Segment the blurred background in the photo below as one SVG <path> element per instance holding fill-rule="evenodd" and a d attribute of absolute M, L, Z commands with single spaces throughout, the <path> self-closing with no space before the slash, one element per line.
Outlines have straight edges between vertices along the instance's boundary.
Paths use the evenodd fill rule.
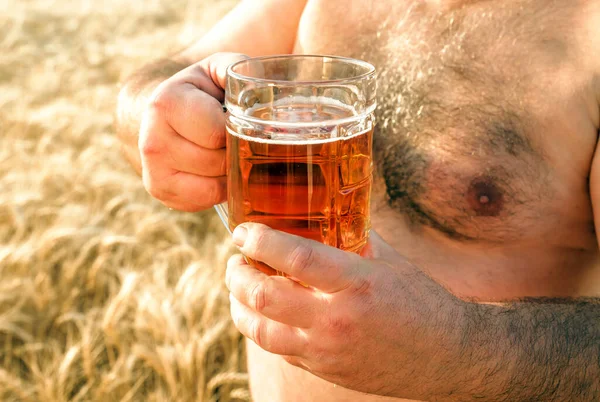
<path fill-rule="evenodd" d="M 143 64 L 187 44 L 204 32 L 235 4 L 235 0 L 152 0 L 142 1 L 0 0 L 0 245 L 0 401 L 249 401 L 242 339 L 229 320 L 227 292 L 223 283 L 225 260 L 234 251 L 213 211 L 195 214 L 172 212 L 145 193 L 140 180 L 122 158 L 113 127 L 113 116 L 119 81 Z"/>

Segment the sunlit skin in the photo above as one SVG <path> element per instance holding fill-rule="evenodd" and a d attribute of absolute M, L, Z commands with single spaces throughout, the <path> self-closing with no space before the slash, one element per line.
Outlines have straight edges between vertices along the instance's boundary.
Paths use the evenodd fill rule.
<path fill-rule="evenodd" d="M 229 260 L 227 276 L 234 322 L 249 339 L 247 350 L 251 392 L 256 401 L 392 401 L 403 400 L 462 401 L 599 400 L 600 270 L 597 235 L 600 165 L 596 156 L 600 106 L 600 2 L 596 0 L 423 1 L 245 0 L 197 43 L 167 60 L 141 69 L 127 84 L 119 97 L 120 133 L 128 159 L 141 174 L 146 190 L 168 207 L 191 212 L 205 209 L 226 199 L 224 116 L 221 109 L 226 66 L 248 56 L 288 53 L 337 54 L 371 61 L 379 72 L 378 124 L 374 135 L 375 167 L 370 251 L 361 257 L 250 223 L 246 238 L 236 229 L 234 239 L 243 254 L 299 279 L 310 287 L 302 287 L 288 278 L 268 276 L 250 266 L 238 255 Z"/>
<path fill-rule="evenodd" d="M 231 315 L 238 329 L 254 343 L 270 353 L 281 355 L 286 362 L 305 369 L 330 382 L 368 393 L 389 394 L 397 392 L 395 378 L 412 367 L 404 362 L 417 358 L 419 347 L 435 340 L 424 335 L 412 348 L 415 355 L 397 355 L 393 353 L 398 334 L 419 330 L 412 325 L 414 310 L 430 317 L 428 326 L 435 327 L 441 310 L 454 321 L 453 330 L 445 332 L 444 339 L 449 345 L 459 341 L 461 321 L 465 319 L 457 299 L 441 289 L 435 289 L 441 299 L 433 307 L 417 292 L 407 292 L 401 297 L 393 292 L 396 288 L 405 286 L 403 278 L 410 277 L 423 282 L 424 287 L 431 286 L 426 276 L 383 241 L 375 232 L 371 234 L 369 246 L 363 257 L 278 231 L 257 223 L 246 223 L 237 227 L 233 233 L 233 241 L 244 255 L 274 267 L 280 267 L 283 274 L 295 278 L 298 282 L 279 276 L 269 276 L 248 264 L 242 255 L 233 256 L 228 263 L 226 283 L 230 291 Z M 445 370 L 457 356 L 438 355 L 427 374 L 434 376 L 442 366 Z M 269 378 L 276 373 L 262 373 Z M 409 398 L 412 391 L 403 391 Z M 418 385 L 404 383 L 404 387 Z"/>

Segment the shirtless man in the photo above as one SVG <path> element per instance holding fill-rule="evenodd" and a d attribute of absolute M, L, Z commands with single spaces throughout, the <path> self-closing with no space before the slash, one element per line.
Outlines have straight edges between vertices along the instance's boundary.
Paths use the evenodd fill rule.
<path fill-rule="evenodd" d="M 600 116 L 600 0 L 245 0 L 196 43 L 176 55 L 143 68 L 128 80 L 119 97 L 118 128 L 127 156 L 141 176 L 148 191 L 167 206 L 186 211 L 198 211 L 225 200 L 224 119 L 220 105 L 226 65 L 243 56 L 216 52 L 235 52 L 253 56 L 289 53 L 332 54 L 368 60 L 379 69 L 378 130 L 374 137 L 377 159 L 370 254 L 364 258 L 253 224 L 233 233 L 243 252 L 297 277 L 317 288 L 311 291 L 281 277 L 268 277 L 246 265 L 238 255 L 229 261 L 227 275 L 235 324 L 252 342 L 248 342 L 250 385 L 255 401 L 397 401 L 403 399 L 440 401 L 600 401 L 600 256 L 595 228 L 600 222 L 600 160 L 595 156 Z"/>

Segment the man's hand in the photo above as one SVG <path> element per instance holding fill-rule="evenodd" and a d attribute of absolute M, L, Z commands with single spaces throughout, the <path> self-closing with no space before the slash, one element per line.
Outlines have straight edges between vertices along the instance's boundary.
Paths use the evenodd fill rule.
<path fill-rule="evenodd" d="M 218 53 L 184 69 L 160 84 L 154 91 L 142 120 L 138 142 L 141 159 L 143 184 L 149 193 L 170 208 L 192 212 L 208 208 L 225 200 L 226 194 L 225 118 L 221 104 L 224 94 L 226 68 L 234 62 L 248 57 L 232 53 Z"/>
<path fill-rule="evenodd" d="M 274 230 L 259 224 L 247 223 L 237 227 L 233 234 L 234 241 L 246 256 L 265 263 L 297 280 L 276 276 L 268 276 L 247 264 L 242 255 L 233 256 L 228 263 L 226 282 L 230 291 L 231 315 L 239 330 L 266 351 L 281 355 L 287 361 L 331 382 L 356 390 L 375 394 L 424 399 L 433 391 L 439 395 L 440 390 L 422 389 L 428 377 L 438 379 L 441 371 L 448 369 L 453 358 L 451 353 L 439 353 L 459 343 L 459 332 L 450 330 L 460 328 L 461 313 L 459 301 L 403 258 L 373 232 L 365 258 L 309 240 Z M 434 356 L 429 351 L 434 349 L 439 352 Z"/>
<path fill-rule="evenodd" d="M 260 224 L 246 223 L 237 227 L 232 239 L 248 257 L 265 263 L 297 280 L 267 275 L 249 266 L 241 255 L 233 256 L 228 263 L 226 281 L 231 293 L 231 314 L 238 329 L 265 350 L 282 356 L 287 361 L 331 382 L 359 391 L 375 394 L 431 401 L 492 401 L 496 402 L 537 401 L 598 401 L 600 397 L 600 301 L 596 299 L 563 300 L 543 299 L 497 305 L 471 303 L 457 299 L 411 264 L 373 233 L 365 257 L 344 252 L 313 241 L 276 231 Z"/>

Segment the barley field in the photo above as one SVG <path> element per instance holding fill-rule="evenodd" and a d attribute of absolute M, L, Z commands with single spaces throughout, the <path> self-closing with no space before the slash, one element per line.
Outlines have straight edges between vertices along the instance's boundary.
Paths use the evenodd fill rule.
<path fill-rule="evenodd" d="M 242 338 L 230 322 L 226 289 L 223 283 L 225 260 L 234 251 L 213 211 L 192 214 L 170 211 L 145 193 L 140 181 L 122 158 L 113 127 L 113 114 L 120 81 L 140 65 L 194 40 L 234 5 L 235 0 L 101 0 L 0 0 L 0 229 L 0 401 L 54 402 L 73 401 L 249 401 Z"/>

